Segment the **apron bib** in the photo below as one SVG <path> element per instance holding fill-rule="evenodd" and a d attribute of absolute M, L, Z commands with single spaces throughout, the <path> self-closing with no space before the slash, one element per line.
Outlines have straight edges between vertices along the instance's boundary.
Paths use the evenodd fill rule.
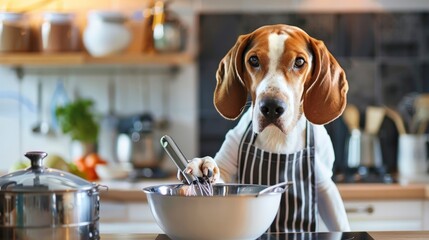
<path fill-rule="evenodd" d="M 252 132 L 252 123 L 249 124 L 241 141 L 239 149 L 238 166 L 239 170 L 238 175 L 238 183 L 247 184 L 273 185 L 282 182 L 287 181 L 292 183 L 282 196 L 280 206 L 276 217 L 271 226 L 266 232 L 313 232 L 316 230 L 317 218 L 317 212 L 315 182 L 314 159 L 314 145 L 313 126 L 307 122 L 306 148 L 291 154 L 280 154 L 267 152 L 254 146 L 257 135 Z"/>

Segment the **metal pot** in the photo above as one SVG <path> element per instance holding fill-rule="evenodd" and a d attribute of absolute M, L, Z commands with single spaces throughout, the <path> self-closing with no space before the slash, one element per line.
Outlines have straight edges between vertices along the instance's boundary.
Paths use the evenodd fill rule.
<path fill-rule="evenodd" d="M 41 235 L 45 239 L 91 239 L 99 239 L 99 189 L 101 185 L 94 184 L 72 174 L 54 169 L 43 167 L 42 161 L 48 154 L 44 152 L 29 152 L 24 155 L 31 160 L 31 166 L 27 169 L 7 174 L 7 175 L 0 177 L 0 239 L 40 239 Z"/>
<path fill-rule="evenodd" d="M 269 227 L 276 216 L 284 189 L 278 188 L 271 192 L 260 195 L 258 195 L 260 191 L 267 188 L 267 186 L 261 185 L 239 184 L 219 184 L 213 185 L 213 196 L 185 196 L 181 194 L 182 190 L 183 184 L 175 184 L 173 185 L 164 185 L 148 187 L 143 189 L 147 196 L 149 205 L 153 215 L 157 223 L 164 232 L 172 239 L 255 239 L 262 235 Z"/>

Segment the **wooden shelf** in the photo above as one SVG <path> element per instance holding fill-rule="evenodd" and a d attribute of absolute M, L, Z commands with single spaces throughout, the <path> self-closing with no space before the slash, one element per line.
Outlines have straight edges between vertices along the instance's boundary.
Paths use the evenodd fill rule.
<path fill-rule="evenodd" d="M 12 54 L 0 54 L 0 65 L 19 67 L 28 66 L 56 66 L 60 65 L 73 67 L 83 65 L 164 65 L 177 66 L 191 63 L 194 59 L 191 54 L 183 53 L 149 54 L 140 54 L 134 53 L 118 55 L 114 55 L 103 57 L 93 57 L 85 53 L 70 53 L 52 54 L 30 53 L 16 53 Z"/>

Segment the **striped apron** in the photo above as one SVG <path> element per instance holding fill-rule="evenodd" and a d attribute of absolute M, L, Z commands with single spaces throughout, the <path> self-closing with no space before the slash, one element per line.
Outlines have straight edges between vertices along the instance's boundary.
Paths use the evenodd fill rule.
<path fill-rule="evenodd" d="M 238 183 L 251 184 L 273 185 L 280 182 L 289 181 L 294 183 L 285 192 L 282 196 L 279 210 L 276 217 L 271 226 L 267 231 L 270 232 L 313 232 L 316 230 L 317 212 L 315 182 L 314 159 L 314 145 L 313 126 L 307 122 L 306 133 L 306 148 L 291 154 L 280 154 L 267 152 L 254 146 L 257 135 L 252 132 L 252 123 L 249 124 L 241 141 L 239 149 L 238 168 L 239 166 L 238 179 Z"/>

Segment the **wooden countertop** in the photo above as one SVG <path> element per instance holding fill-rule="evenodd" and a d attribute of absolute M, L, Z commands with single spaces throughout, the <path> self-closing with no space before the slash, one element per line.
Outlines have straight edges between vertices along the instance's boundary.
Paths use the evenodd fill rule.
<path fill-rule="evenodd" d="M 338 188 L 343 200 L 394 200 L 417 199 L 429 199 L 429 184 L 337 184 Z"/>
<path fill-rule="evenodd" d="M 418 240 L 429 239 L 429 231 L 407 231 L 403 232 L 390 231 L 386 232 L 369 232 L 370 236 L 374 238 L 376 240 Z"/>
<path fill-rule="evenodd" d="M 408 183 L 406 184 L 337 184 L 338 188 L 343 200 L 402 200 L 429 199 L 429 183 Z M 109 191 L 100 190 L 100 194 L 102 201 L 115 201 L 136 202 L 147 201 L 146 194 L 141 190 L 145 187 L 164 184 L 170 184 L 179 183 L 176 179 L 151 180 L 147 180 L 138 182 L 117 181 L 103 182 L 99 183 L 109 187 Z"/>
<path fill-rule="evenodd" d="M 376 240 L 416 240 L 429 239 L 429 231 L 406 231 L 402 232 L 390 231 L 388 232 L 369 232 L 369 235 Z M 106 240 L 153 240 L 158 238 L 158 234 L 101 234 L 101 239 Z"/>

